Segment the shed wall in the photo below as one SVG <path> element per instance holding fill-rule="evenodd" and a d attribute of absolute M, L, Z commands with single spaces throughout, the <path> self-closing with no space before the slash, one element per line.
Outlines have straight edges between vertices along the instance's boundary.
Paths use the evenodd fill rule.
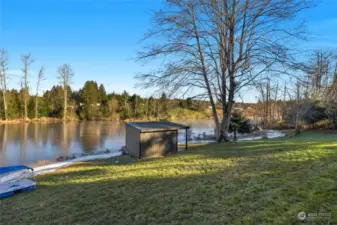
<path fill-rule="evenodd" d="M 174 131 L 162 131 L 156 132 L 142 133 L 140 134 L 141 146 L 141 158 L 164 156 L 170 153 L 172 153 L 177 152 L 178 148 L 177 141 L 178 131 L 176 130 L 172 130 Z"/>
<path fill-rule="evenodd" d="M 126 148 L 127 152 L 133 156 L 138 158 L 140 157 L 139 153 L 140 147 L 140 131 L 132 126 L 126 125 Z"/>

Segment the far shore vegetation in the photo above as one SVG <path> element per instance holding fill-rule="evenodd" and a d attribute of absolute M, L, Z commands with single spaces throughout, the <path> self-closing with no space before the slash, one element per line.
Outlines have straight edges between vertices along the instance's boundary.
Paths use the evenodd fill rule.
<path fill-rule="evenodd" d="M 151 96 L 147 98 L 143 98 L 139 95 L 131 95 L 125 91 L 121 94 L 115 93 L 107 93 L 103 84 L 99 85 L 94 81 L 87 81 L 82 89 L 76 91 L 72 90 L 70 86 L 67 86 L 67 100 L 65 101 L 64 89 L 63 86 L 54 86 L 49 90 L 45 91 L 41 96 L 36 95 L 27 97 L 27 116 L 25 116 L 25 95 L 23 89 L 19 90 L 14 89 L 10 90 L 6 90 L 6 97 L 7 105 L 5 113 L 3 100 L 0 103 L 0 123 L 33 122 L 51 122 L 65 120 L 158 120 L 167 119 L 171 120 L 184 119 L 193 119 L 210 118 L 211 114 L 209 110 L 207 101 L 187 99 L 174 99 L 168 98 L 164 92 L 158 97 Z M 1 91 L 0 98 L 3 99 L 4 93 Z M 67 101 L 67 110 L 63 110 Z"/>

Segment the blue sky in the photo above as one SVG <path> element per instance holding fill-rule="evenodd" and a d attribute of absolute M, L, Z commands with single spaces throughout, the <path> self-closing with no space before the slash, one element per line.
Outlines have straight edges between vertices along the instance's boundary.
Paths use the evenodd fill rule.
<path fill-rule="evenodd" d="M 142 46 L 139 42 L 145 32 L 151 27 L 150 20 L 152 11 L 160 8 L 163 0 L 0 0 L 0 48 L 5 48 L 9 53 L 9 69 L 12 76 L 9 87 L 18 88 L 21 74 L 20 54 L 31 53 L 36 61 L 32 67 L 30 84 L 34 88 L 36 81 L 36 73 L 41 65 L 45 66 L 47 80 L 43 82 L 42 89 L 45 90 L 58 83 L 57 76 L 57 67 L 66 62 L 73 66 L 75 73 L 72 85 L 73 89 L 80 89 L 86 80 L 95 80 L 99 83 L 103 83 L 108 91 L 122 92 L 124 89 L 132 93 L 136 92 L 146 96 L 148 92 L 138 90 L 134 88 L 136 82 L 132 77 L 138 72 L 145 71 L 156 65 L 150 64 L 145 67 L 133 60 L 137 52 Z M 329 48 L 336 49 L 337 45 L 337 0 L 320 0 L 317 7 L 308 10 L 298 16 L 297 20 L 306 20 L 311 35 L 311 42 L 302 44 L 304 50 L 319 48 Z M 254 101 L 256 97 L 248 94 L 245 100 Z"/>

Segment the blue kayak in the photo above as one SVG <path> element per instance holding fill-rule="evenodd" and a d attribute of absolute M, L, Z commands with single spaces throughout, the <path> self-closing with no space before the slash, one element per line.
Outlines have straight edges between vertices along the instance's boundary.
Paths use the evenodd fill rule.
<path fill-rule="evenodd" d="M 22 180 L 12 181 L 14 182 L 0 184 L 0 199 L 4 198 L 20 193 L 28 191 L 33 190 L 36 188 L 36 183 L 28 179 L 20 179 Z"/>
<path fill-rule="evenodd" d="M 26 179 L 32 177 L 32 173 L 33 169 L 29 167 L 22 165 L 17 165 L 19 166 L 0 167 L 0 199 L 3 198 L 22 192 L 23 192 L 36 189 L 36 183 L 29 179 Z"/>
<path fill-rule="evenodd" d="M 33 171 L 33 169 L 29 167 L 22 165 L 18 165 L 20 166 L 12 166 L 4 167 L 0 167 L 0 175 L 7 173 L 16 172 L 16 171 L 25 170 L 27 169 Z"/>

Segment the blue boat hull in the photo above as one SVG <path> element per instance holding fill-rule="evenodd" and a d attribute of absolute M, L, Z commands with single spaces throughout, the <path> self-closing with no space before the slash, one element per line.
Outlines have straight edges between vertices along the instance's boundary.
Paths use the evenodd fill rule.
<path fill-rule="evenodd" d="M 0 184 L 0 198 L 5 198 L 14 195 L 18 193 L 34 190 L 36 187 L 36 183 L 28 179 L 24 179 L 4 184 Z"/>

